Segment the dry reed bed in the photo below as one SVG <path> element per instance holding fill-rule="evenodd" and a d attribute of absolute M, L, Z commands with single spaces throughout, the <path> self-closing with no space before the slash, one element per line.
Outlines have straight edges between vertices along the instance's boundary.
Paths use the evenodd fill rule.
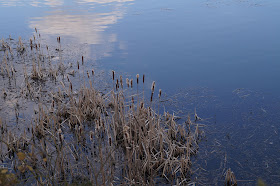
<path fill-rule="evenodd" d="M 106 94 L 97 91 L 94 87 L 94 71 L 83 71 L 83 85 L 74 87 L 69 76 L 76 78 L 74 74 L 79 72 L 84 63 L 84 56 L 81 61 L 77 63 L 76 70 L 65 68 L 61 55 L 60 37 L 57 38 L 60 62 L 53 66 L 47 45 L 44 49 L 40 43 L 40 35 L 36 29 L 36 33 L 27 46 L 23 44 L 19 37 L 16 53 L 7 42 L 2 41 L 3 56 L 1 64 L 1 76 L 9 81 L 20 77 L 20 72 L 24 78 L 17 93 L 24 99 L 32 100 L 37 108 L 31 120 L 25 121 L 24 128 L 15 131 L 15 124 L 0 118 L 0 161 L 8 165 L 11 169 L 1 169 L 0 180 L 4 185 L 11 181 L 28 184 L 51 185 L 66 184 L 90 184 L 101 185 L 120 184 L 139 185 L 170 184 L 185 185 L 190 181 L 191 175 L 192 157 L 197 153 L 200 136 L 200 127 L 196 122 L 192 122 L 190 116 L 186 122 L 179 124 L 175 121 L 175 116 L 166 112 L 159 114 L 159 105 L 153 102 L 161 99 L 161 89 L 155 99 L 155 82 L 152 83 L 150 101 L 144 100 L 144 92 L 139 92 L 138 87 L 144 86 L 145 77 L 136 76 L 135 84 L 137 88 L 137 95 L 131 95 L 130 91 L 133 87 L 133 80 L 126 79 L 125 83 L 123 76 L 118 76 L 112 70 L 112 84 L 114 88 Z M 29 56 L 32 61 L 24 62 L 24 70 L 16 73 L 13 62 L 14 55 L 21 56 Z M 55 91 L 43 92 L 43 87 L 37 87 L 38 81 L 42 86 L 49 81 L 54 81 L 60 84 Z M 2 95 L 3 100 L 8 96 L 8 92 L 4 87 Z M 199 120 L 196 114 L 193 120 Z M 20 111 L 16 111 L 17 119 Z"/>

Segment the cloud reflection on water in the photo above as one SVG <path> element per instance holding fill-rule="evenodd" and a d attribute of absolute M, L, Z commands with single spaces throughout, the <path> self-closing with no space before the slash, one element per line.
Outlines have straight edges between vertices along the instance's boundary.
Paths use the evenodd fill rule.
<path fill-rule="evenodd" d="M 29 6 L 38 7 L 43 5 L 52 6 L 50 7 L 60 6 L 64 4 L 64 0 L 0 0 L 0 5 L 7 6 Z"/>
<path fill-rule="evenodd" d="M 42 17 L 38 17 L 34 18 L 30 21 L 29 28 L 36 28 L 45 35 L 60 36 L 69 36 L 77 42 L 81 43 L 94 44 L 102 44 L 105 42 L 116 42 L 117 39 L 115 34 L 111 34 L 108 38 L 103 32 L 111 25 L 115 24 L 119 19 L 123 18 L 124 13 L 121 11 L 115 11 L 108 13 L 96 13 L 81 15 L 72 15 L 65 12 L 58 11 L 60 12 L 52 12 L 52 15 Z"/>

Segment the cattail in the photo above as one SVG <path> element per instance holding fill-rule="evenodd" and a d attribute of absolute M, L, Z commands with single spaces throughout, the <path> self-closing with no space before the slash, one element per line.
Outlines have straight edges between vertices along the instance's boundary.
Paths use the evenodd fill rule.
<path fill-rule="evenodd" d="M 133 79 L 131 79 L 130 81 L 131 89 L 133 86 Z"/>
<path fill-rule="evenodd" d="M 77 66 L 79 71 L 79 62 L 77 60 Z"/>
<path fill-rule="evenodd" d="M 129 88 L 129 80 L 130 79 L 126 78 L 126 83 Z"/>
<path fill-rule="evenodd" d="M 89 73 L 87 70 L 87 74 L 88 78 L 90 78 Z"/>
<path fill-rule="evenodd" d="M 112 146 L 112 140 L 111 136 L 108 137 L 109 145 L 110 146 Z"/>
<path fill-rule="evenodd" d="M 35 31 L 37 34 L 37 28 L 35 26 Z"/>
<path fill-rule="evenodd" d="M 153 81 L 151 89 L 152 92 L 154 92 L 155 86 L 155 81 Z"/>
<path fill-rule="evenodd" d="M 122 89 L 123 87 L 123 80 L 121 75 L 120 77 L 120 82 Z"/>
<path fill-rule="evenodd" d="M 70 82 L 68 75 L 67 76 L 67 81 Z"/>
<path fill-rule="evenodd" d="M 94 69 L 92 69 L 92 76 L 94 76 Z"/>
<path fill-rule="evenodd" d="M 48 45 L 46 45 L 46 49 L 48 50 Z"/>
<path fill-rule="evenodd" d="M 116 83 L 118 90 L 119 88 L 119 81 L 118 78 Z"/>
<path fill-rule="evenodd" d="M 143 84 L 145 80 L 145 74 L 143 74 Z"/>
<path fill-rule="evenodd" d="M 90 133 L 90 140 L 93 141 L 94 134 L 91 130 Z"/>
<path fill-rule="evenodd" d="M 136 75 L 137 81 L 137 85 L 139 82 L 139 74 Z"/>
<path fill-rule="evenodd" d="M 159 89 L 159 100 L 161 97 L 162 91 L 163 90 Z"/>
<path fill-rule="evenodd" d="M 150 100 L 152 103 L 153 97 L 154 91 L 153 93 L 152 91 Z"/>
<path fill-rule="evenodd" d="M 40 32 L 39 34 L 39 38 L 41 38 Z"/>
<path fill-rule="evenodd" d="M 84 56 L 82 56 L 82 65 L 84 65 Z"/>
<path fill-rule="evenodd" d="M 60 35 L 58 39 L 58 40 L 60 44 Z"/>
<path fill-rule="evenodd" d="M 114 81 L 115 78 L 115 71 L 112 70 L 112 75 Z"/>
<path fill-rule="evenodd" d="M 145 103 L 141 102 L 140 107 L 142 110 L 144 108 L 144 104 Z"/>

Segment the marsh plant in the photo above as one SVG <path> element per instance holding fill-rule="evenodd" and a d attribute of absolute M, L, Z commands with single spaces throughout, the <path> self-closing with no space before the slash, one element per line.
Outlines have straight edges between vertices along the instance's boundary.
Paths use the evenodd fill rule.
<path fill-rule="evenodd" d="M 23 43 L 20 37 L 15 52 L 8 41 L 3 39 L 1 49 L 2 57 L 0 66 L 1 70 L 3 90 L 1 94 L 1 103 L 5 104 L 7 99 L 14 99 L 10 94 L 16 95 L 19 100 L 27 100 L 31 102 L 34 108 L 34 113 L 29 113 L 29 119 L 21 119 L 20 101 L 15 102 L 15 120 L 5 119 L 4 114 L 0 114 L 0 162 L 8 167 L 0 170 L 0 184 L 9 182 L 44 185 L 84 184 L 95 185 L 116 185 L 120 184 L 131 185 L 145 184 L 143 185 L 169 184 L 186 185 L 191 181 L 192 169 L 192 160 L 198 151 L 198 143 L 201 137 L 201 126 L 189 116 L 186 121 L 179 124 L 174 114 L 160 111 L 162 90 L 158 90 L 158 97 L 154 96 L 156 92 L 156 83 L 152 82 L 150 101 L 143 98 L 149 91 L 144 92 L 145 76 L 136 75 L 136 80 L 125 78 L 112 71 L 111 81 L 112 85 L 112 90 L 105 92 L 98 91 L 94 84 L 95 76 L 95 70 L 85 71 L 85 56 L 81 57 L 81 62 L 75 62 L 76 66 L 66 67 L 62 60 L 61 37 L 57 38 L 57 48 L 55 49 L 59 56 L 59 62 L 53 62 L 49 46 L 42 47 L 40 34 L 35 28 L 35 33 L 28 43 Z M 80 85 L 74 83 L 81 73 L 82 78 Z M 133 88 L 137 88 L 137 93 L 133 94 Z M 14 58 L 20 61 L 15 65 Z M 47 88 L 55 84 L 55 88 Z M 233 176 L 227 175 L 229 180 Z M 12 85 L 14 92 L 10 91 Z M 194 119 L 198 120 L 197 114 Z M 139 90 L 143 87 L 143 92 Z"/>

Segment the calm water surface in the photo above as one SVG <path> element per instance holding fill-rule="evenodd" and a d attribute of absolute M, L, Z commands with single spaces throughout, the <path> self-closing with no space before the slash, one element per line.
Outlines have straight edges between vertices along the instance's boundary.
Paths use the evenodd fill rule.
<path fill-rule="evenodd" d="M 260 177 L 270 183 L 280 183 L 280 149 L 279 128 L 280 114 L 280 88 L 279 84 L 280 76 L 280 0 L 252 0 L 248 1 L 238 0 L 66 0 L 0 0 L 0 38 L 20 37 L 27 39 L 33 35 L 35 26 L 39 31 L 46 42 L 50 45 L 56 42 L 56 37 L 61 35 L 64 47 L 74 52 L 69 55 L 82 56 L 98 64 L 101 68 L 109 70 L 113 69 L 119 72 L 125 72 L 134 77 L 137 73 L 146 75 L 150 81 L 155 80 L 160 88 L 170 96 L 177 94 L 173 99 L 175 108 L 192 110 L 196 107 L 202 118 L 210 118 L 203 121 L 209 126 L 207 130 L 210 142 L 206 145 L 201 155 L 207 157 L 209 161 L 201 166 L 209 172 L 199 172 L 199 175 L 205 175 L 204 182 L 222 182 L 223 178 L 214 177 L 222 173 L 224 167 L 232 167 L 241 183 L 254 185 L 256 179 Z"/>

